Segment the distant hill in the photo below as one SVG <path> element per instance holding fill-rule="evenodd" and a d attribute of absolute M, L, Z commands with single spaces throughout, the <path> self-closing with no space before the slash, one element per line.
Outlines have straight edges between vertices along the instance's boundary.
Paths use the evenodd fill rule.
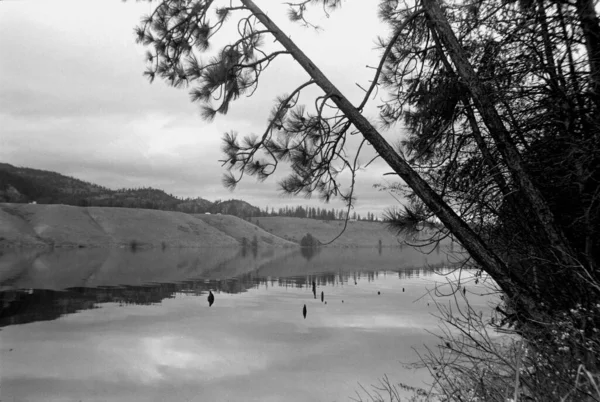
<path fill-rule="evenodd" d="M 0 162 L 0 202 L 19 203 L 35 202 L 39 204 L 61 204 L 77 206 L 93 206 L 153 209 L 191 213 L 220 213 L 242 217 L 249 217 L 259 215 L 260 209 L 240 200 L 233 200 L 212 202 L 199 197 L 183 199 L 166 193 L 162 190 L 151 188 L 125 189 L 114 190 L 54 172 L 15 166 Z"/>
<path fill-rule="evenodd" d="M 214 214 L 219 213 L 241 217 L 251 217 L 260 215 L 260 209 L 242 200 L 233 200 L 221 201 L 219 200 L 214 202 L 212 206 L 207 211 Z"/>

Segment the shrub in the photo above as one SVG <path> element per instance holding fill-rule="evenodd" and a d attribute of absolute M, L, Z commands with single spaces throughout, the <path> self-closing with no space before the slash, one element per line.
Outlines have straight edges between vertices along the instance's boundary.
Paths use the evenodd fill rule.
<path fill-rule="evenodd" d="M 308 233 L 301 239 L 300 244 L 300 246 L 304 248 L 315 248 L 320 246 L 321 242 L 316 238 L 309 233 Z"/>
<path fill-rule="evenodd" d="M 596 304 L 591 310 L 579 305 L 568 313 L 560 315 L 561 319 L 548 319 L 534 331 L 522 331 L 522 323 L 509 324 L 504 310 L 509 308 L 506 302 L 494 310 L 490 318 L 485 317 L 470 306 L 464 293 L 457 286 L 454 296 L 456 301 L 462 299 L 466 305 L 459 308 L 437 304 L 442 324 L 438 348 L 431 348 L 421 357 L 423 366 L 429 370 L 434 379 L 433 388 L 437 394 L 435 399 L 442 402 L 465 401 L 555 401 L 565 402 L 600 401 L 600 375 L 598 371 L 598 362 L 592 359 L 599 354 L 600 345 L 589 335 L 598 330 L 595 326 L 594 318 L 600 310 L 600 303 Z M 590 333 L 580 330 L 580 322 L 586 322 Z"/>

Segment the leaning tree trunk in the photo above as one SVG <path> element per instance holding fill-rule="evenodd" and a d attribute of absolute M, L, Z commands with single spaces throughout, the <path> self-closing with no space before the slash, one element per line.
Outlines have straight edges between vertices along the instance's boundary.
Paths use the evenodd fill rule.
<path fill-rule="evenodd" d="M 520 302 L 530 302 L 533 294 L 528 297 L 523 294 L 531 289 L 517 283 L 507 275 L 507 268 L 505 264 L 475 232 L 468 225 L 393 148 L 370 123 L 296 45 L 252 0 L 240 0 L 272 34 L 275 38 L 295 59 L 344 114 L 352 124 L 356 127 L 394 171 L 401 177 L 462 244 L 472 257 L 497 283 L 511 299 L 519 294 Z"/>
<path fill-rule="evenodd" d="M 431 29 L 435 31 L 447 50 L 456 68 L 457 72 L 470 91 L 473 101 L 498 149 L 510 170 L 512 176 L 530 205 L 551 248 L 559 252 L 560 258 L 565 265 L 574 267 L 573 253 L 563 232 L 556 224 L 553 214 L 539 190 L 534 184 L 526 170 L 521 156 L 492 101 L 476 74 L 454 32 L 436 0 L 421 0 L 431 25 Z"/>

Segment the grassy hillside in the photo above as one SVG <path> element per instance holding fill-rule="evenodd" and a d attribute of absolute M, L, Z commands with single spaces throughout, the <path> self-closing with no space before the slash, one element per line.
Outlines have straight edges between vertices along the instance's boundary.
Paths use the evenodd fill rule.
<path fill-rule="evenodd" d="M 255 218 L 249 222 L 231 215 L 203 214 L 188 214 L 177 212 L 142 209 L 92 207 L 77 207 L 62 205 L 17 204 L 0 203 L 0 247 L 127 247 L 132 248 L 225 247 L 247 245 L 250 249 L 255 240 L 258 247 L 295 247 L 308 232 L 324 244 L 342 232 L 344 221 L 325 221 L 301 218 L 281 217 L 267 217 Z M 399 239 L 387 230 L 383 223 L 352 220 L 340 238 L 333 243 L 333 247 L 378 247 L 380 239 L 383 247 L 399 246 Z"/>
<path fill-rule="evenodd" d="M 291 246 L 292 244 L 265 232 L 236 217 L 223 215 L 217 216 L 202 215 L 202 219 L 185 213 L 139 209 L 91 207 L 86 208 L 61 205 L 6 204 L 0 204 L 0 247 L 39 247 L 43 246 L 68 247 L 113 247 L 144 248 L 155 247 L 166 248 L 189 247 L 241 247 L 239 238 L 256 234 L 259 247 L 268 246 Z"/>
<path fill-rule="evenodd" d="M 215 215 L 197 214 L 193 216 L 201 220 L 211 226 L 232 237 L 242 244 L 244 238 L 249 244 L 256 238 L 260 245 L 263 243 L 267 245 L 280 247 L 293 246 L 297 246 L 294 243 L 272 234 L 255 225 L 235 216 L 227 215 Z"/>
<path fill-rule="evenodd" d="M 257 218 L 252 218 L 251 222 L 270 233 L 282 238 L 298 243 L 308 233 L 309 233 L 323 243 L 329 242 L 341 232 L 344 225 L 344 221 L 327 221 L 303 218 L 281 217 L 261 217 Z M 388 231 L 384 223 L 380 222 L 356 221 L 349 221 L 346 229 L 340 238 L 338 238 L 331 246 L 352 247 L 377 247 L 380 239 L 383 247 L 395 246 L 399 246 L 399 238 L 392 233 Z"/>

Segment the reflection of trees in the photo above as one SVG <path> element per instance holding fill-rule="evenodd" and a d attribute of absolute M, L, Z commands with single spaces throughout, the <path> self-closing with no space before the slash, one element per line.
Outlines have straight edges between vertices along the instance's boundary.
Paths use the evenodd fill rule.
<path fill-rule="evenodd" d="M 321 251 L 321 248 L 307 247 L 301 247 L 300 250 L 302 256 L 308 261 L 309 261 Z"/>
<path fill-rule="evenodd" d="M 241 253 L 242 257 L 246 257 L 247 253 L 248 245 L 248 241 L 246 237 L 243 237 L 241 243 Z"/>
<path fill-rule="evenodd" d="M 51 290 L 36 290 L 25 291 L 8 291 L 0 292 L 0 301 L 2 308 L 0 312 L 0 327 L 11 325 L 23 324 L 32 322 L 57 319 L 61 316 L 74 313 L 81 310 L 96 308 L 95 302 L 91 300 L 71 292 L 59 292 Z"/>
<path fill-rule="evenodd" d="M 252 272 L 234 278 L 223 280 L 192 280 L 175 283 L 154 283 L 141 286 L 79 287 L 72 287 L 62 291 L 34 289 L 26 290 L 12 290 L 0 292 L 0 327 L 41 321 L 54 320 L 62 316 L 88 309 L 98 308 L 99 304 L 106 303 L 149 305 L 161 303 L 164 299 L 173 298 L 178 294 L 201 296 L 207 294 L 209 290 L 233 294 L 245 292 L 249 289 L 272 286 L 300 288 L 311 288 L 313 280 L 319 285 L 337 286 L 360 280 L 372 281 L 384 274 L 376 271 L 358 272 L 348 272 L 336 271 L 280 278 L 262 277 Z M 406 268 L 398 271 L 398 278 L 403 279 L 432 275 L 434 271 L 430 268 Z"/>

